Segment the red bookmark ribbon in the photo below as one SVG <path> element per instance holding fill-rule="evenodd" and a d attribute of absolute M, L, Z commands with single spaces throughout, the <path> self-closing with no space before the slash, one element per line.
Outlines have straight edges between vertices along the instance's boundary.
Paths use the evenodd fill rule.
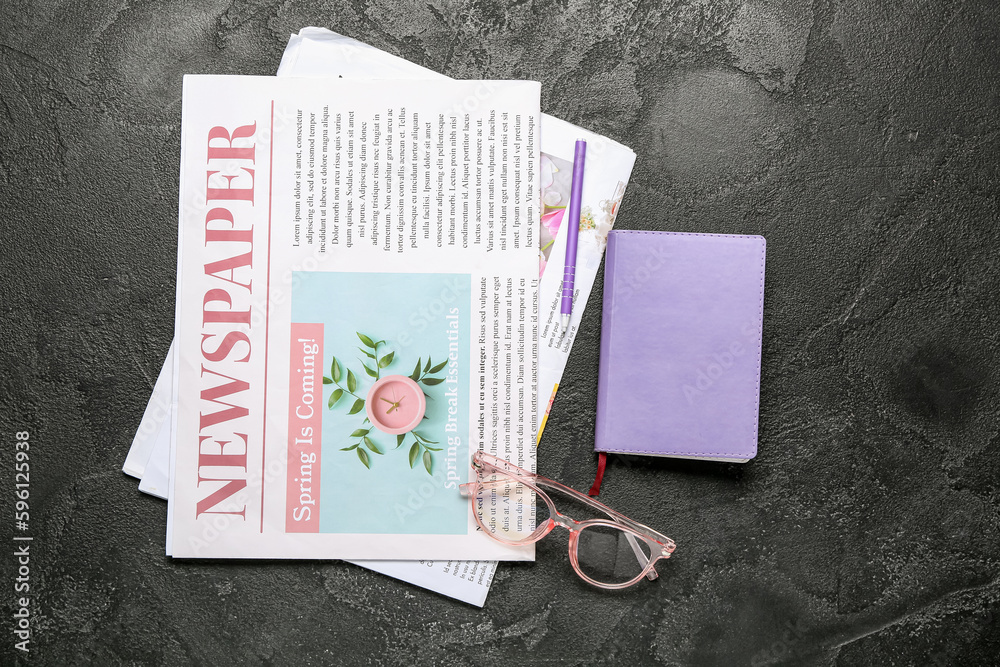
<path fill-rule="evenodd" d="M 588 493 L 589 496 L 593 497 L 599 494 L 606 467 L 607 455 L 605 452 L 599 452 L 597 472 L 594 483 Z"/>

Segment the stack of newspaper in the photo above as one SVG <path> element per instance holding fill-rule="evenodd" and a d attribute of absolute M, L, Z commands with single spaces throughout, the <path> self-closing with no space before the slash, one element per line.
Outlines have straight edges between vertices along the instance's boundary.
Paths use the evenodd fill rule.
<path fill-rule="evenodd" d="M 539 84 L 519 81 L 456 81 L 325 29 L 306 28 L 289 40 L 277 77 L 188 76 L 184 82 L 176 335 L 123 468 L 141 480 L 139 490 L 168 500 L 166 553 L 174 557 L 343 559 L 482 607 L 499 560 L 532 560 L 534 549 L 508 547 L 481 534 L 458 487 L 469 479 L 471 454 L 480 448 L 533 471 L 537 445 L 634 162 L 631 149 L 539 112 Z M 589 141 L 572 320 L 565 333 L 559 325 L 558 308 L 566 234 L 557 233 L 568 201 L 574 141 Z"/>

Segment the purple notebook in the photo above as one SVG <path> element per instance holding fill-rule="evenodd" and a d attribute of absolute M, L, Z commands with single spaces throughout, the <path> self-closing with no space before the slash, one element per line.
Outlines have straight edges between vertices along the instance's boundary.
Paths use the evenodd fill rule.
<path fill-rule="evenodd" d="M 761 356 L 765 239 L 757 236 L 631 231 L 610 231 L 607 242 L 595 450 L 604 452 L 744 462 L 756 456 Z"/>

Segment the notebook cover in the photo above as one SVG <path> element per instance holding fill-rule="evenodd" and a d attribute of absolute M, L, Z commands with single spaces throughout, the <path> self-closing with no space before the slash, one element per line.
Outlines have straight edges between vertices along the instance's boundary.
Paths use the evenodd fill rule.
<path fill-rule="evenodd" d="M 747 461 L 756 455 L 761 357 L 765 240 L 759 236 L 701 234 L 618 230 L 609 232 L 606 257 L 595 451 L 738 461 Z"/>

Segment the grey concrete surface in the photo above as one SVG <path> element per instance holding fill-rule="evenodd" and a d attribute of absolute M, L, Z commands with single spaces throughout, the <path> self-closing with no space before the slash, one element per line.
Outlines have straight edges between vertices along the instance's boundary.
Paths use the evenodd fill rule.
<path fill-rule="evenodd" d="M 12 546 L 15 433 L 31 432 L 32 644 L 27 660 L 13 649 L 14 558 L 0 555 L 4 617 L 0 663 L 51 665 L 1000 665 L 1000 441 L 998 437 L 1000 98 L 1000 18 L 995 1 L 609 0 L 280 2 L 276 0 L 87 2 L 5 2 L 0 37 L 0 219 L 3 223 L 0 424 L 1 535 Z M 140 494 L 120 468 L 173 332 L 181 76 L 185 73 L 273 73 L 289 33 L 309 24 L 329 27 L 456 77 L 532 78 L 542 82 L 544 110 L 634 146 L 639 157 L 619 218 L 620 228 L 763 234 L 768 248 L 759 457 L 746 466 L 612 457 L 602 499 L 674 537 L 680 546 L 659 580 L 616 595 L 589 588 L 574 576 L 560 541 L 540 545 L 536 564 L 502 565 L 483 611 L 340 562 L 173 562 L 163 556 L 165 504 Z M 584 490 L 591 481 L 601 293 L 595 290 L 538 456 L 538 471 Z"/>

